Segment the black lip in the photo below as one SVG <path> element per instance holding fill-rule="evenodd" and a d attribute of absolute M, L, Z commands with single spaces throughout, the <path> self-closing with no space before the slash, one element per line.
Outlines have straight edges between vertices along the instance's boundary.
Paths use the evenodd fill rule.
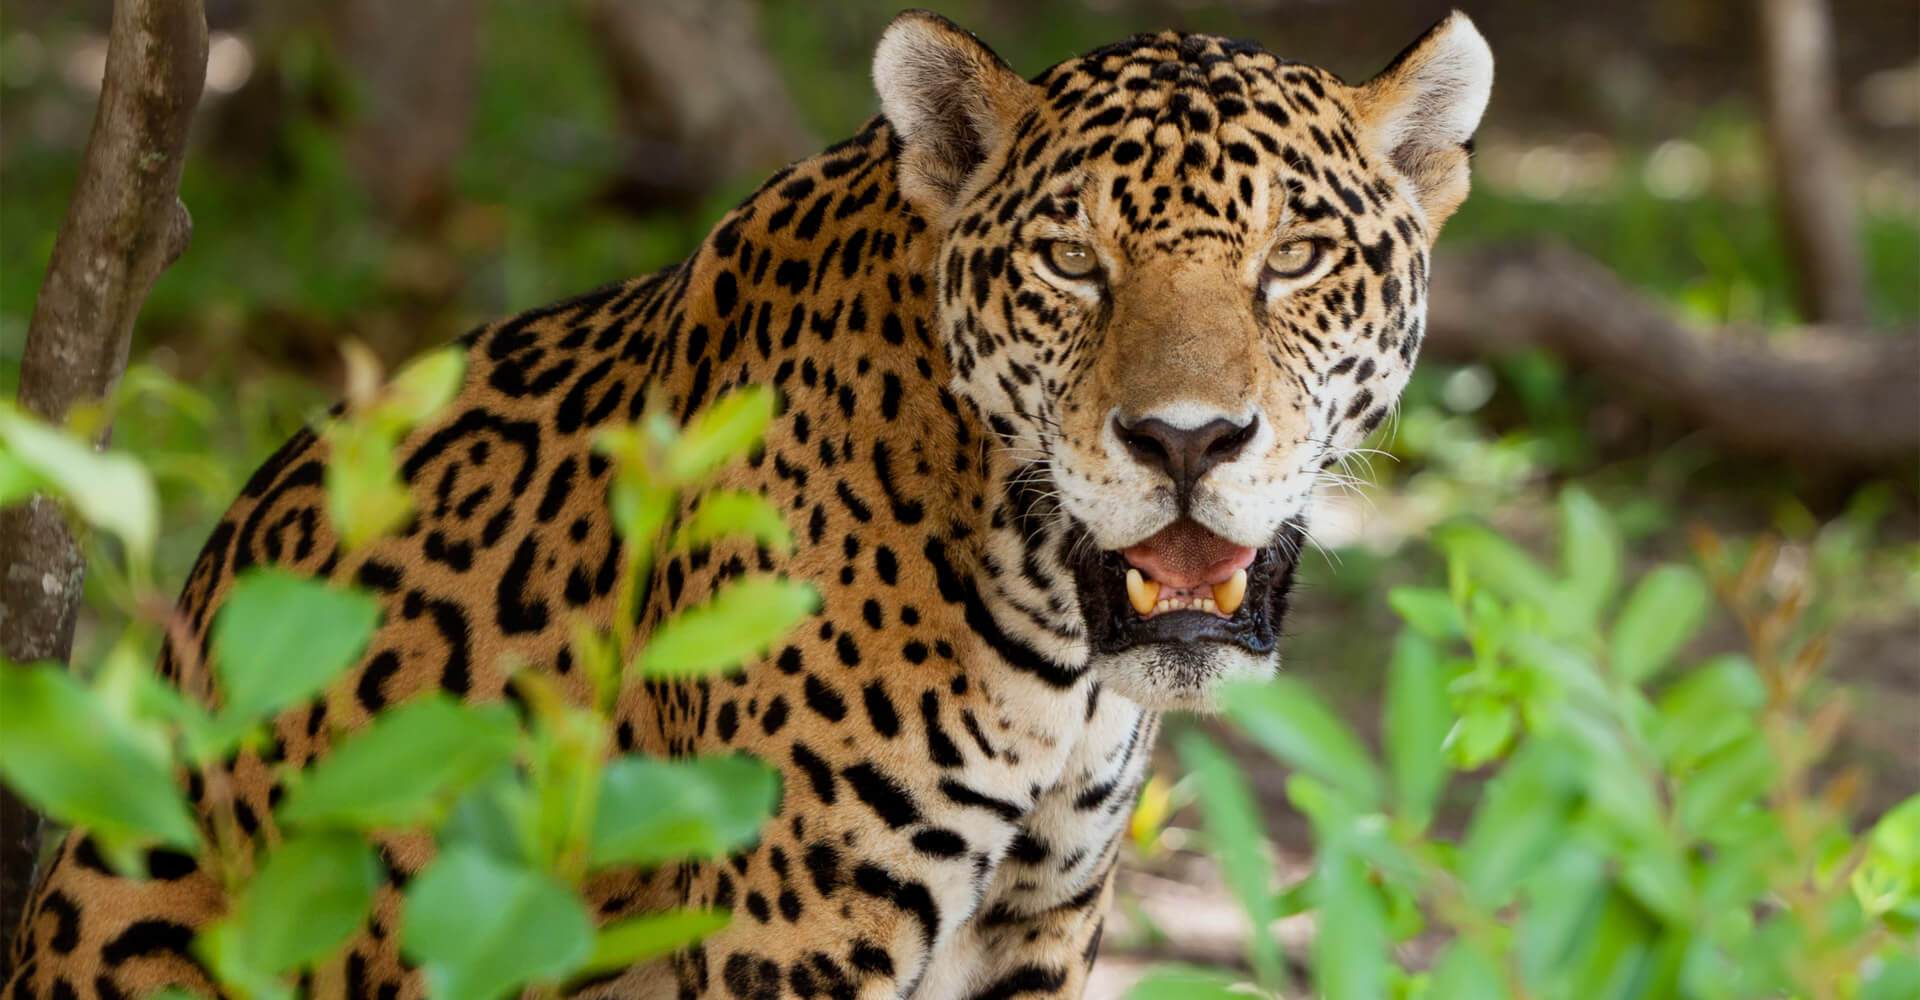
<path fill-rule="evenodd" d="M 1248 568 L 1248 592 L 1240 609 L 1230 619 L 1199 611 L 1180 611 L 1142 619 L 1129 605 L 1125 587 L 1126 562 L 1117 551 L 1084 546 L 1085 554 L 1074 563 L 1073 572 L 1091 650 L 1096 654 L 1111 654 L 1150 644 L 1190 644 L 1210 642 L 1237 646 L 1259 656 L 1273 651 L 1283 624 L 1305 526 L 1297 520 L 1286 523 L 1270 544 L 1256 551 L 1254 561 Z"/>

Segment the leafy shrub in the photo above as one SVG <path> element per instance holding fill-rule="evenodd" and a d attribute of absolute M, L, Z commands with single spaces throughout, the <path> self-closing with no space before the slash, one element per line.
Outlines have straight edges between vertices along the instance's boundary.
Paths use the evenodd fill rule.
<path fill-rule="evenodd" d="M 1223 751 L 1197 731 L 1178 740 L 1215 854 L 1255 928 L 1248 956 L 1258 987 L 1277 993 L 1291 985 L 1277 941 L 1262 930 L 1283 916 L 1311 912 L 1318 928 L 1306 965 L 1318 996 L 1344 998 L 1914 997 L 1920 993 L 1920 795 L 1905 800 L 1860 834 L 1848 812 L 1860 775 L 1843 769 L 1814 791 L 1816 768 L 1840 729 L 1846 704 L 1820 683 L 1823 641 L 1801 625 L 1804 591 L 1769 596 L 1765 582 L 1775 551 L 1761 542 L 1741 561 L 1703 532 L 1696 543 L 1707 574 L 1679 564 L 1652 568 L 1621 595 L 1621 547 L 1611 517 L 1582 491 L 1562 495 L 1561 565 L 1555 573 L 1485 526 L 1462 523 L 1440 533 L 1449 585 L 1395 590 L 1389 597 L 1406 624 L 1390 664 L 1379 759 L 1306 687 L 1288 678 L 1241 688 L 1222 700 L 1236 729 L 1290 768 L 1288 800 L 1311 820 L 1316 853 L 1310 877 L 1278 892 L 1255 804 L 1244 778 Z M 1134 999 L 1244 996 L 1233 975 L 1181 968 L 1158 971 L 1135 988 Z M 1748 652 L 1684 661 L 1717 593 L 1747 637 Z M 1484 772 L 1487 782 L 1458 836 L 1435 827 L 1449 783 L 1466 772 Z"/>
<path fill-rule="evenodd" d="M 114 539 L 126 567 L 128 628 L 102 662 L 71 672 L 57 664 L 0 664 L 0 775 L 24 798 L 60 822 L 85 828 L 121 872 L 140 878 L 149 848 L 189 851 L 229 894 L 227 913 L 200 933 L 193 947 L 229 995 L 260 1000 L 294 997 L 296 976 L 332 958 L 366 919 L 383 876 L 374 836 L 424 831 L 438 843 L 437 857 L 407 885 L 399 933 L 403 954 L 420 967 L 434 997 L 495 998 L 631 964 L 684 947 L 727 924 L 725 911 L 675 910 L 595 927 L 581 886 L 602 869 L 722 856 L 751 842 L 780 795 L 777 770 L 738 754 L 666 761 L 614 753 L 615 706 L 624 687 L 652 678 L 703 676 L 738 668 L 817 608 L 806 585 L 766 576 L 733 580 L 704 604 L 661 622 L 643 647 L 633 633 L 637 595 L 657 550 L 704 546 L 741 535 L 775 549 L 792 544 L 778 511 L 754 494 L 713 492 L 675 529 L 681 498 L 756 444 L 774 409 L 772 392 L 746 388 L 719 399 L 682 431 L 660 416 L 602 434 L 595 445 L 613 462 L 609 504 L 624 547 L 612 629 L 576 625 L 571 652 L 591 684 L 588 705 L 572 705 L 538 672 L 513 675 L 524 715 L 503 704 L 464 704 L 434 692 L 388 708 L 356 732 L 335 732 L 331 754 L 281 775 L 287 792 L 274 811 L 281 837 L 275 846 L 243 836 L 224 786 L 226 765 L 288 707 L 343 696 L 342 676 L 360 657 L 383 616 L 378 601 L 353 587 L 264 568 L 237 578 L 211 628 L 215 707 L 189 700 L 155 676 L 148 653 L 158 631 L 185 628 L 149 581 L 159 503 L 141 463 L 9 410 L 0 411 L 0 504 L 44 492 L 64 499 L 81 520 Z M 459 353 L 427 355 L 383 386 L 371 362 L 350 352 L 348 410 L 320 430 L 332 456 L 324 489 L 341 546 L 357 549 L 405 525 L 412 510 L 394 455 L 408 432 L 450 401 L 465 377 Z M 191 769 L 207 777 L 211 815 L 201 824 L 175 778 Z M 190 660 L 195 644 L 182 633 L 174 651 Z"/>

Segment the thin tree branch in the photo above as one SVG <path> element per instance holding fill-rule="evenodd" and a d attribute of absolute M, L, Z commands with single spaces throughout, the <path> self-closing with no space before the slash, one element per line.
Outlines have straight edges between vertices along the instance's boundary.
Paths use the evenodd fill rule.
<path fill-rule="evenodd" d="M 1804 318 L 1813 323 L 1860 325 L 1868 322 L 1867 303 L 1861 248 L 1858 240 L 1847 143 L 1834 93 L 1831 15 L 1825 0 L 1759 0 L 1761 57 L 1766 116 L 1766 138 L 1777 189 L 1777 207 L 1796 281 L 1796 298 Z"/>
<path fill-rule="evenodd" d="M 1435 261 L 1427 343 L 1430 350 L 1453 357 L 1482 356 L 1537 346 L 1614 380 L 1652 405 L 1677 411 L 1731 449 L 1829 465 L 1861 466 L 1913 460 L 1920 450 L 1920 331 L 1880 331 L 1812 326 L 1793 331 L 1697 330 L 1684 326 L 1592 259 L 1557 244 L 1523 244 L 1438 255 Z"/>
<path fill-rule="evenodd" d="M 72 198 L 30 321 L 20 373 L 19 401 L 23 408 L 51 422 L 62 422 L 75 405 L 107 397 L 125 369 L 133 323 L 156 277 L 187 247 L 192 220 L 177 196 L 189 126 L 203 87 L 208 36 L 200 0 L 120 0 L 114 5 L 103 88 Z M 65 660 L 70 653 L 85 563 L 58 504 L 39 497 L 0 513 L 0 649 L 11 661 Z M 13 934 L 28 896 L 38 841 L 38 820 L 25 805 L 0 788 L 0 933 Z M 11 948 L 0 961 L 11 965 Z"/>

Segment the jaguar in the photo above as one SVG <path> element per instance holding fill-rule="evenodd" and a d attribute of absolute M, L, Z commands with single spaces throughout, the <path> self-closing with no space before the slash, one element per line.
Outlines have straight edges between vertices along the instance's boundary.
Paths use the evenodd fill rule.
<path fill-rule="evenodd" d="M 1468 192 L 1471 139 L 1491 92 L 1492 54 L 1468 18 L 1454 12 L 1360 85 L 1240 40 L 1173 32 L 1137 35 L 1022 78 L 980 40 L 937 14 L 909 10 L 888 24 L 872 60 L 879 110 L 854 137 L 779 171 L 723 218 L 682 264 L 476 329 L 457 402 L 406 440 L 399 465 L 418 512 L 401 535 L 345 553 L 323 513 L 324 437 L 303 430 L 260 467 L 209 538 L 182 591 L 182 628 L 157 665 L 174 682 L 238 573 L 262 564 L 359 585 L 379 595 L 386 617 L 340 696 L 286 712 L 268 745 L 188 789 L 204 816 L 225 795 L 247 835 L 272 840 L 280 764 L 304 765 L 383 708 L 430 690 L 475 700 L 505 698 L 509 664 L 528 664 L 575 697 L 587 692 L 567 648 L 573 622 L 609 623 L 619 545 L 606 510 L 609 463 L 590 446 L 596 430 L 657 411 L 683 420 L 732 387 L 771 385 L 782 402 L 761 449 L 718 482 L 772 499 L 796 528 L 791 553 L 728 543 L 663 560 L 652 571 L 640 634 L 742 571 L 775 572 L 816 585 L 822 609 L 796 634 L 730 677 L 644 685 L 619 703 L 619 749 L 661 755 L 742 750 L 779 767 L 784 793 L 755 845 L 723 860 L 597 877 L 588 890 L 604 921 L 685 905 L 733 910 L 730 926 L 679 955 L 567 986 L 577 997 L 1002 999 L 1080 996 L 1099 945 L 1123 830 L 1165 711 L 1211 709 L 1225 681 L 1271 675 L 1316 482 L 1390 415 L 1422 345 L 1431 245 Z M 133 997 L 173 984 L 213 992 L 189 942 L 224 907 L 221 891 L 189 856 L 153 851 L 146 881 L 119 877 L 84 830 L 68 834 L 42 876 L 17 939 L 12 998 Z M 389 882 L 349 948 L 302 983 L 314 997 L 419 997 L 425 986 L 395 945 L 400 887 L 432 854 L 421 837 L 395 836 L 381 845 Z"/>

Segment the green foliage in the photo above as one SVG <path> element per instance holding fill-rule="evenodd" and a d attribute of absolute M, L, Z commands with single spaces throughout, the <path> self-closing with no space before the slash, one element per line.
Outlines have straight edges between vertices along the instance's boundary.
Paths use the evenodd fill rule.
<path fill-rule="evenodd" d="M 664 761 L 611 753 L 621 691 L 649 677 L 714 675 L 761 653 L 819 606 L 811 588 L 766 575 L 739 578 L 706 603 L 664 620 L 644 645 L 633 633 L 632 602 L 659 546 L 707 547 L 745 540 L 780 549 L 792 541 L 774 508 L 756 495 L 720 491 L 690 505 L 697 514 L 675 526 L 682 499 L 755 446 L 773 412 L 774 394 L 753 388 L 721 397 L 682 434 L 657 417 L 603 438 L 614 467 L 608 500 L 624 542 L 619 591 L 625 609 L 609 634 L 576 624 L 574 650 L 592 684 L 590 705 L 572 705 L 539 673 L 514 674 L 526 717 L 501 704 L 466 705 L 434 693 L 385 709 L 356 729 L 334 731 L 332 753 L 282 774 L 288 794 L 276 810 L 277 839 L 245 836 L 228 797 L 215 793 L 196 820 L 175 776 L 197 768 L 211 789 L 227 781 L 231 756 L 284 712 L 323 699 L 337 725 L 351 718 L 350 668 L 361 659 L 383 613 L 376 597 L 347 585 L 259 567 L 236 578 L 211 626 L 210 663 L 195 663 L 190 643 L 174 649 L 183 678 L 212 677 L 218 710 L 208 710 L 158 680 L 139 655 L 158 630 L 190 635 L 139 573 L 127 576 L 131 626 L 87 682 L 56 666 L 0 665 L 0 776 L 55 820 L 88 828 L 115 864 L 137 876 L 149 845 L 193 851 L 233 900 L 224 917 L 201 932 L 194 947 L 228 994 L 244 999 L 296 997 L 298 976 L 330 959 L 361 926 L 384 875 L 371 837 L 409 831 L 433 835 L 440 851 L 408 884 L 399 931 L 404 955 L 419 965 L 433 997 L 501 997 L 681 949 L 727 924 L 725 911 L 673 911 L 596 928 L 581 891 L 590 872 L 613 865 L 660 865 L 747 848 L 779 801 L 778 771 L 743 755 Z M 329 447 L 328 504 L 335 534 L 351 547 L 372 544 L 405 520 L 412 502 L 395 460 L 401 442 L 456 395 L 465 373 L 460 355 L 445 351 L 415 362 L 383 387 L 365 357 L 350 357 L 349 407 L 322 430 Z M 69 501 L 84 520 L 119 537 L 126 560 L 145 562 L 154 541 L 152 506 L 100 504 L 98 490 L 154 496 L 146 468 L 124 454 L 95 452 L 79 436 L 0 412 L 0 485 L 12 500 L 38 489 Z"/>
<path fill-rule="evenodd" d="M 1221 867 L 1257 929 L 1270 926 L 1278 911 L 1313 913 L 1317 930 L 1307 961 L 1316 994 L 1327 997 L 1747 998 L 1768 996 L 1869 997 L 1901 995 L 1920 979 L 1920 795 L 1904 801 L 1862 834 L 1846 807 L 1853 779 L 1843 772 L 1815 793 L 1809 786 L 1845 709 L 1819 681 L 1823 645 L 1798 623 L 1806 595 L 1765 591 L 1772 549 L 1761 544 L 1742 562 L 1705 534 L 1698 545 L 1703 566 L 1657 565 L 1624 588 L 1615 520 L 1583 492 L 1562 495 L 1561 567 L 1554 571 L 1480 524 L 1455 524 L 1436 536 L 1448 562 L 1448 587 L 1396 591 L 1392 603 L 1406 621 L 1389 668 L 1382 723 L 1383 767 L 1307 686 L 1287 678 L 1236 690 L 1224 700 L 1235 727 L 1296 772 L 1287 783 L 1291 802 L 1312 821 L 1316 852 L 1311 876 L 1277 895 L 1243 779 L 1211 743 L 1190 734 L 1181 745 Z M 1750 650 L 1689 661 L 1715 592 L 1743 627 Z M 1440 806 L 1450 770 L 1486 772 L 1485 788 L 1462 816 Z M 1425 968 L 1406 967 L 1394 943 L 1431 930 L 1448 942 Z M 1248 956 L 1261 986 L 1277 990 L 1275 943 L 1257 932 Z M 1166 996 L 1191 970 L 1150 977 L 1133 996 Z"/>

